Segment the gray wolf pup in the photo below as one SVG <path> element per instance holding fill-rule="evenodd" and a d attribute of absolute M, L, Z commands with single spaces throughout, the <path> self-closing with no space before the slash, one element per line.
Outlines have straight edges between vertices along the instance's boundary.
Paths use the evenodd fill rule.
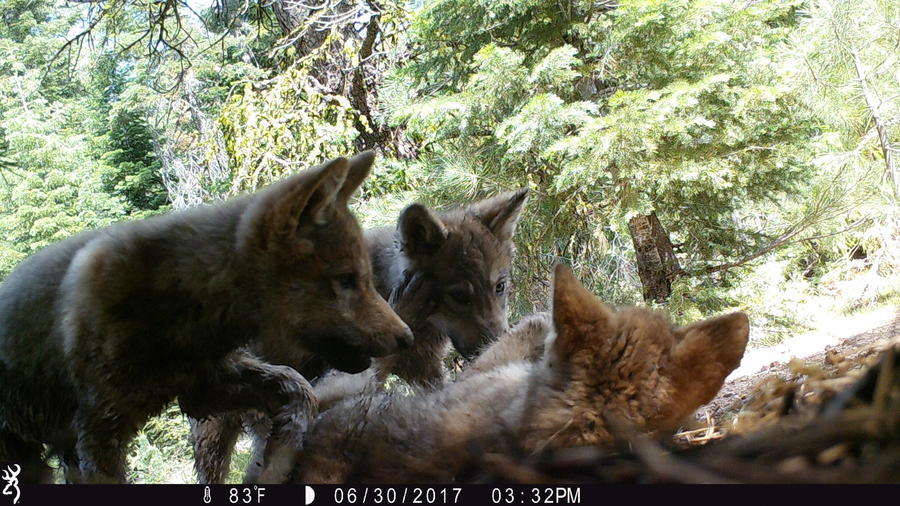
<path fill-rule="evenodd" d="M 375 287 L 413 331 L 416 340 L 411 348 L 375 360 L 373 368 L 361 374 L 329 373 L 315 382 L 315 393 L 323 410 L 345 397 L 359 393 L 371 384 L 381 382 L 392 373 L 415 385 L 436 388 L 443 383 L 445 374 L 443 362 L 449 343 L 464 356 L 471 357 L 484 345 L 493 341 L 506 330 L 511 271 L 514 252 L 513 235 L 527 197 L 528 189 L 520 189 L 440 213 L 418 203 L 411 204 L 399 215 L 397 226 L 367 230 L 365 236 L 372 262 Z M 263 449 L 270 429 L 269 420 L 257 414 L 233 413 L 192 423 L 196 467 L 200 483 L 223 483 L 227 476 L 234 443 L 243 426 L 253 439 L 253 454 L 244 477 L 245 482 L 259 481 Z M 267 343 L 253 345 L 254 352 L 269 362 L 289 365 L 311 379 L 323 373 L 322 365 Z"/>
<path fill-rule="evenodd" d="M 255 194 L 216 205 L 191 209 L 86 232 L 42 250 L 17 266 L 0 288 L 0 460 L 21 463 L 24 482 L 47 480 L 49 471 L 42 457 L 42 443 L 60 455 L 69 481 L 124 481 L 126 446 L 144 422 L 176 397 L 183 411 L 197 419 L 228 410 L 256 409 L 267 414 L 275 426 L 265 454 L 273 464 L 273 478 L 291 463 L 317 405 L 308 382 L 293 369 L 268 364 L 248 355 L 235 359 L 230 353 L 253 340 L 322 356 L 337 368 L 356 372 L 368 367 L 372 358 L 412 345 L 412 333 L 374 289 L 370 262 L 359 226 L 346 207 L 347 200 L 367 175 L 374 156 L 367 152 L 351 160 L 340 158 L 289 177 Z"/>

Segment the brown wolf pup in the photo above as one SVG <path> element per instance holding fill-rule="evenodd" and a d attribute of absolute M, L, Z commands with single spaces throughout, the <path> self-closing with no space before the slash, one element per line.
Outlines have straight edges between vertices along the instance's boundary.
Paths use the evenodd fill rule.
<path fill-rule="evenodd" d="M 316 394 L 322 410 L 348 396 L 357 394 L 373 382 L 382 382 L 391 372 L 416 385 L 432 388 L 442 385 L 444 378 L 443 360 L 450 342 L 464 356 L 471 357 L 484 345 L 494 340 L 508 328 L 507 311 L 514 246 L 512 239 L 528 193 L 527 189 L 519 189 L 439 214 L 418 203 L 409 205 L 398 218 L 397 226 L 368 230 L 365 235 L 372 262 L 375 287 L 411 328 L 415 336 L 414 345 L 409 349 L 375 360 L 374 367 L 362 374 L 330 373 L 316 383 Z M 253 453 L 243 482 L 256 482 L 261 465 L 261 452 L 271 426 L 264 416 L 234 413 L 192 423 L 196 467 L 200 483 L 223 483 L 227 476 L 234 442 L 243 427 L 253 438 Z M 266 343 L 260 343 L 253 348 L 265 360 L 294 367 L 309 379 L 322 374 L 321 365 Z"/>
<path fill-rule="evenodd" d="M 364 370 L 374 356 L 384 355 L 413 344 L 409 329 L 375 291 L 361 230 L 345 203 L 367 175 L 373 158 L 370 152 L 349 160 L 340 158 L 288 178 L 253 195 L 212 206 L 201 207 L 87 232 L 53 245 L 27 259 L 0 285 L 0 460 L 21 463 L 23 482 L 47 480 L 49 470 L 42 458 L 42 443 L 61 455 L 70 481 L 124 481 L 126 446 L 144 422 L 176 397 L 185 413 L 197 418 L 234 409 L 258 409 L 272 418 L 275 427 L 265 455 L 272 461 L 273 480 L 290 467 L 307 425 L 318 409 L 309 384 L 294 369 L 271 365 L 247 355 L 236 359 L 228 354 L 253 339 L 324 356 L 333 366 L 350 371 Z"/>
<path fill-rule="evenodd" d="M 567 267 L 557 265 L 554 283 L 552 328 L 543 360 L 505 363 L 511 358 L 531 355 L 540 342 L 539 322 L 527 321 L 493 345 L 506 347 L 506 351 L 481 355 L 498 366 L 459 379 L 438 391 L 408 397 L 386 394 L 350 399 L 321 414 L 311 427 L 294 479 L 299 482 L 443 482 L 467 479 L 483 452 L 538 452 L 546 448 L 612 444 L 615 440 L 606 420 L 614 419 L 645 433 L 667 429 L 714 396 L 731 370 L 738 366 L 748 339 L 748 319 L 742 312 L 726 315 L 675 329 L 665 317 L 640 307 L 615 310 L 601 303 L 577 281 Z M 521 340 L 516 345 L 506 346 L 507 338 Z"/>

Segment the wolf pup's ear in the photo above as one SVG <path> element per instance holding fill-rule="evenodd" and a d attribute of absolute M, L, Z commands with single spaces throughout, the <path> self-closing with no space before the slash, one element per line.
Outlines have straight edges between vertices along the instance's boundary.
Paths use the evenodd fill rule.
<path fill-rule="evenodd" d="M 577 280 L 569 267 L 558 263 L 554 272 L 552 317 L 556 334 L 552 347 L 554 355 L 561 360 L 566 360 L 583 348 L 597 345 L 598 340 L 612 337 L 614 331 L 612 327 L 614 316 L 612 311 L 600 301 Z"/>
<path fill-rule="evenodd" d="M 350 159 L 347 175 L 343 185 L 339 192 L 339 200 L 345 204 L 353 194 L 361 185 L 370 172 L 375 158 L 375 151 L 368 150 L 357 155 Z"/>
<path fill-rule="evenodd" d="M 470 209 L 494 235 L 499 241 L 507 241 L 511 240 L 528 195 L 528 189 L 524 188 L 514 191 L 508 192 L 471 204 Z"/>
<path fill-rule="evenodd" d="M 319 225 L 325 225 L 331 220 L 338 204 L 338 198 L 347 178 L 349 166 L 348 161 L 344 158 L 338 158 L 327 163 L 325 173 L 316 187 L 309 196 L 304 206 L 294 206 L 294 215 L 297 226 L 310 224 Z"/>
<path fill-rule="evenodd" d="M 427 207 L 418 203 L 413 203 L 403 210 L 398 219 L 398 227 L 400 231 L 404 250 L 408 256 L 421 256 L 431 254 L 442 246 L 447 237 L 448 231 L 443 223 L 437 215 Z"/>
<path fill-rule="evenodd" d="M 306 224 L 326 224 L 333 213 L 337 195 L 347 177 L 348 161 L 344 158 L 337 158 L 326 163 L 299 173 L 271 186 L 258 194 L 242 218 L 239 227 L 239 242 L 243 245 L 253 245 L 267 250 L 272 244 L 291 240 L 299 227 Z"/>
<path fill-rule="evenodd" d="M 675 331 L 676 344 L 672 352 L 672 357 L 675 367 L 673 379 L 685 396 L 693 398 L 685 404 L 701 405 L 712 399 L 721 387 L 726 377 L 739 365 L 744 353 L 749 338 L 749 319 L 742 311 L 712 318 L 680 328 Z"/>

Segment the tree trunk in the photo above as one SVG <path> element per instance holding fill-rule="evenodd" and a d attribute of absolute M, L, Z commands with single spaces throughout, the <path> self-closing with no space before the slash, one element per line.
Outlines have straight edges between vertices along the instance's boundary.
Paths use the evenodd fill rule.
<path fill-rule="evenodd" d="M 653 212 L 648 215 L 640 215 L 633 218 L 629 221 L 629 228 L 636 254 L 639 274 L 643 289 L 643 297 L 646 301 L 665 302 L 671 293 L 671 281 L 682 271 L 667 232 L 661 224 L 656 214 Z"/>
<path fill-rule="evenodd" d="M 366 4 L 371 15 L 367 18 L 352 15 L 352 11 L 359 8 L 358 3 L 347 0 L 330 0 L 314 6 L 288 0 L 274 0 L 271 5 L 283 33 L 296 49 L 298 59 L 307 56 L 325 43 L 329 30 L 334 29 L 342 33 L 345 39 L 359 38 L 362 32 L 355 27 L 356 23 L 366 22 L 365 34 L 359 41 L 358 63 L 350 70 L 351 63 L 343 55 L 332 54 L 322 63 L 311 66 L 308 71 L 325 92 L 346 97 L 358 114 L 354 121 L 354 126 L 360 134 L 356 141 L 356 146 L 359 150 L 374 149 L 386 150 L 392 148 L 399 156 L 403 150 L 396 146 L 392 129 L 377 122 L 370 105 L 375 93 L 372 84 L 378 77 L 368 61 L 373 55 L 380 32 L 381 9 L 377 1 L 368 0 Z M 332 20 L 342 16 L 348 17 L 339 21 Z M 337 46 L 334 51 L 342 51 Z"/>
<path fill-rule="evenodd" d="M 271 2 L 272 10 L 281 28 L 283 36 L 288 38 L 297 50 L 297 55 L 301 57 L 309 54 L 323 43 L 327 36 L 327 31 L 309 25 L 304 27 L 310 20 L 311 16 L 318 14 L 319 9 L 308 6 L 301 2 L 294 2 L 281 0 Z M 345 8 L 344 2 L 337 2 L 334 8 Z M 326 2 L 322 6 L 330 6 L 330 2 Z"/>
<path fill-rule="evenodd" d="M 356 130 L 360 132 L 360 136 L 357 141 L 357 146 L 361 151 L 385 146 L 387 134 L 376 121 L 369 105 L 369 99 L 372 93 L 367 87 L 364 63 L 373 53 L 374 45 L 380 30 L 379 22 L 380 14 L 375 14 L 369 20 L 366 31 L 366 35 L 361 44 L 359 52 L 359 65 L 354 69 L 349 92 L 349 99 L 352 105 L 361 115 L 354 120 Z M 366 125 L 361 119 L 365 117 Z"/>

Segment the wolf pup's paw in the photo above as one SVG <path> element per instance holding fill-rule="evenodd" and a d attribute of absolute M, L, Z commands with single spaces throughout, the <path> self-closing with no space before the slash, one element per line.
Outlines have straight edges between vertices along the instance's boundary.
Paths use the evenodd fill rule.
<path fill-rule="evenodd" d="M 546 346 L 546 341 L 552 332 L 552 318 L 549 312 L 541 312 L 529 316 L 520 320 L 509 332 L 509 338 L 517 340 L 522 347 L 523 359 L 527 361 L 537 361 L 543 357 Z"/>
<path fill-rule="evenodd" d="M 489 347 L 464 371 L 464 375 L 471 375 L 491 370 L 515 362 L 536 362 L 544 356 L 546 338 L 552 333 L 552 325 L 550 315 L 546 313 L 537 313 L 521 320 Z"/>
<path fill-rule="evenodd" d="M 244 477 L 244 483 L 254 483 L 275 484 L 286 483 L 299 458 L 305 442 L 305 436 L 318 410 L 308 407 L 304 409 L 286 409 L 273 419 L 273 430 L 266 444 L 262 461 L 248 467 Z"/>
<path fill-rule="evenodd" d="M 432 288 L 427 277 L 421 274 L 406 271 L 402 282 L 391 292 L 388 302 L 392 309 L 407 323 L 419 321 L 434 311 L 434 298 L 432 294 Z"/>

